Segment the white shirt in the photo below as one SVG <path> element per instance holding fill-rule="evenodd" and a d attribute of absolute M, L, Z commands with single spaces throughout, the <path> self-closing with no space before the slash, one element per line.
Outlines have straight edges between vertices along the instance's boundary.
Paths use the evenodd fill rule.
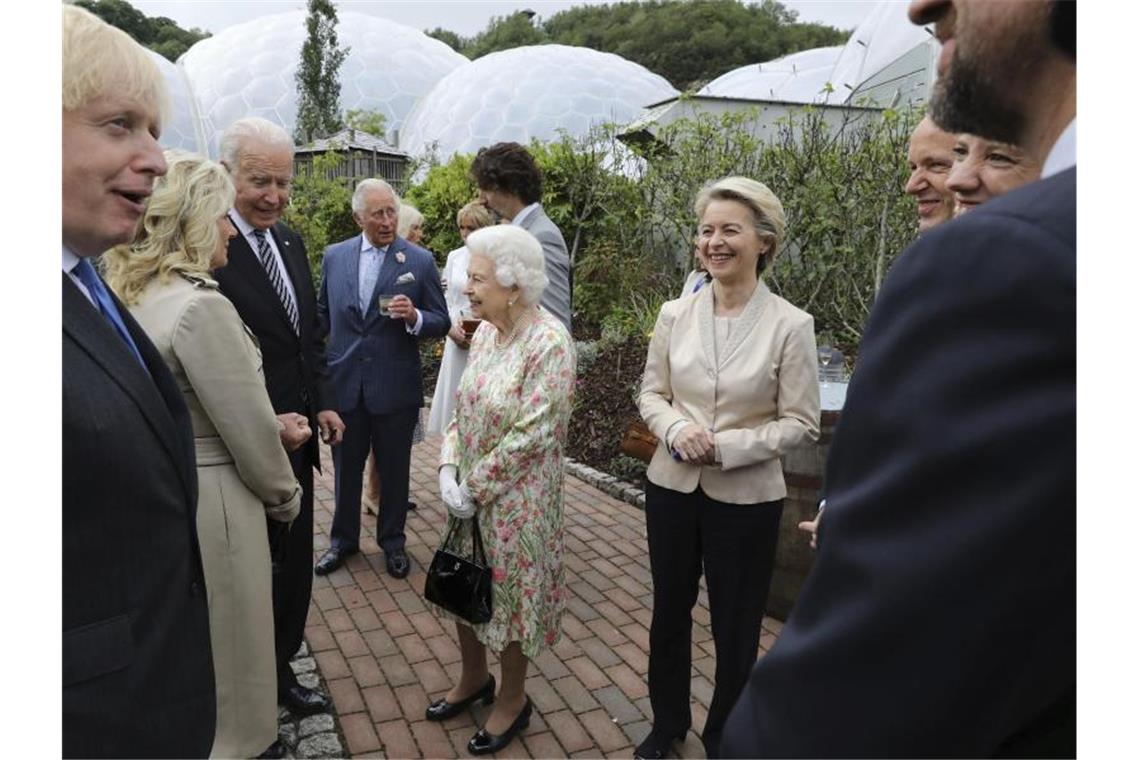
<path fill-rule="evenodd" d="M 265 238 L 274 257 L 286 289 L 293 300 L 294 307 L 298 308 L 298 302 L 292 281 L 271 231 L 267 229 L 265 233 Z M 260 262 L 259 246 L 254 227 L 246 221 L 236 209 L 231 208 L 230 217 L 239 231 L 247 241 L 251 249 Z"/>
<path fill-rule="evenodd" d="M 524 221 L 532 215 L 540 206 L 539 201 L 526 206 L 518 212 L 518 214 L 512 219 L 511 224 L 518 226 L 522 226 Z"/>
<path fill-rule="evenodd" d="M 92 304 L 99 308 L 90 292 L 74 272 L 74 268 L 80 263 L 80 257 L 64 245 L 62 248 L 62 269 L 65 272 Z"/>
<path fill-rule="evenodd" d="M 1043 165 L 1041 177 L 1043 179 L 1076 166 L 1076 119 L 1075 117 L 1061 134 L 1051 149 Z"/>
<path fill-rule="evenodd" d="M 380 258 L 376 264 L 377 280 L 387 254 L 389 246 L 380 247 L 374 246 L 364 233 L 361 233 L 361 252 L 358 263 L 358 282 L 364 281 L 368 258 L 365 254 L 371 252 Z M 418 335 L 422 327 L 423 319 L 421 311 L 416 307 L 416 322 L 412 325 L 405 324 L 407 332 L 413 335 Z"/>

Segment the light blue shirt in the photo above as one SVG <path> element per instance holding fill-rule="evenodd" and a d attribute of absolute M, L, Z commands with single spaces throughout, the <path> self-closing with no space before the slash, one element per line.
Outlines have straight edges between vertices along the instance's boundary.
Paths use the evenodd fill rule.
<path fill-rule="evenodd" d="M 367 314 L 369 302 L 388 251 L 388 246 L 379 249 L 369 241 L 366 235 L 361 234 L 361 252 L 358 265 L 358 279 L 359 285 L 358 302 L 362 314 Z M 416 322 L 412 325 L 405 324 L 407 332 L 413 335 L 418 335 L 423 323 L 422 313 L 416 308 Z"/>

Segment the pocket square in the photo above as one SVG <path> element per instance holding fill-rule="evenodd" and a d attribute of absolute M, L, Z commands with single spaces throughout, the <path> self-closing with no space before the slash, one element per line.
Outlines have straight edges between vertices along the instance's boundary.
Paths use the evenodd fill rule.
<path fill-rule="evenodd" d="M 415 281 L 414 273 L 410 272 L 407 272 L 398 277 L 395 283 L 396 285 L 400 285 L 410 283 Z"/>

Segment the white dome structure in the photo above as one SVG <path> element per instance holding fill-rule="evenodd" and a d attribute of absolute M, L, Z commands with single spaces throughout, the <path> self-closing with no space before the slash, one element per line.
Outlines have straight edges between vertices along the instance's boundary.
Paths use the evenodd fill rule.
<path fill-rule="evenodd" d="M 835 46 L 807 50 L 784 56 L 762 64 L 750 64 L 730 71 L 713 80 L 700 90 L 698 94 L 718 97 L 772 100 L 809 103 L 820 99 L 844 47 Z"/>
<path fill-rule="evenodd" d="M 698 94 L 716 97 L 837 105 L 866 103 L 887 107 L 900 100 L 911 102 L 927 98 L 934 73 L 933 59 L 938 45 L 928 31 L 909 22 L 905 5 L 893 0 L 880 0 L 843 46 L 810 49 L 760 64 L 753 64 L 730 71 L 706 85 Z"/>
<path fill-rule="evenodd" d="M 239 118 L 258 115 L 282 125 L 291 134 L 295 126 L 297 107 L 295 76 L 305 35 L 306 11 L 297 10 L 263 17 L 225 29 L 214 36 L 198 42 L 179 59 L 200 102 L 206 144 L 210 154 L 216 156 L 221 132 Z M 350 50 L 340 69 L 342 111 L 365 108 L 385 114 L 389 131 L 399 129 L 417 101 L 451 70 L 472 65 L 467 59 L 444 44 L 411 27 L 371 15 L 342 10 L 338 15 L 338 44 Z"/>
<path fill-rule="evenodd" d="M 183 70 L 155 51 L 146 50 L 163 75 L 170 97 L 170 108 L 163 123 L 159 143 L 163 149 L 176 149 L 196 153 L 205 154 L 205 138 L 202 128 L 198 103 Z"/>
<path fill-rule="evenodd" d="M 577 137 L 586 134 L 592 125 L 605 122 L 626 123 L 641 116 L 646 105 L 678 95 L 676 90 L 662 77 L 637 64 L 616 55 L 579 47 L 552 44 L 521 47 L 489 54 L 451 72 L 415 107 L 399 134 L 399 149 L 417 157 L 434 151 L 444 161 L 454 154 L 472 152 L 500 141 L 515 141 L 525 144 L 533 138 L 552 141 L 562 129 Z"/>

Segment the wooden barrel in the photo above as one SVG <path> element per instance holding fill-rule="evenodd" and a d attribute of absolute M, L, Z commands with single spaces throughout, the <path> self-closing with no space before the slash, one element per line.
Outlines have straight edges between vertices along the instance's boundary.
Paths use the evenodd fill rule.
<path fill-rule="evenodd" d="M 810 548 L 807 534 L 797 528 L 799 522 L 814 518 L 820 497 L 825 467 L 835 426 L 839 418 L 840 411 L 821 411 L 821 435 L 816 443 L 792 450 L 784 457 L 783 464 L 787 492 L 782 515 L 773 576 L 767 603 L 767 614 L 780 620 L 786 619 L 812 565 L 815 551 Z"/>

